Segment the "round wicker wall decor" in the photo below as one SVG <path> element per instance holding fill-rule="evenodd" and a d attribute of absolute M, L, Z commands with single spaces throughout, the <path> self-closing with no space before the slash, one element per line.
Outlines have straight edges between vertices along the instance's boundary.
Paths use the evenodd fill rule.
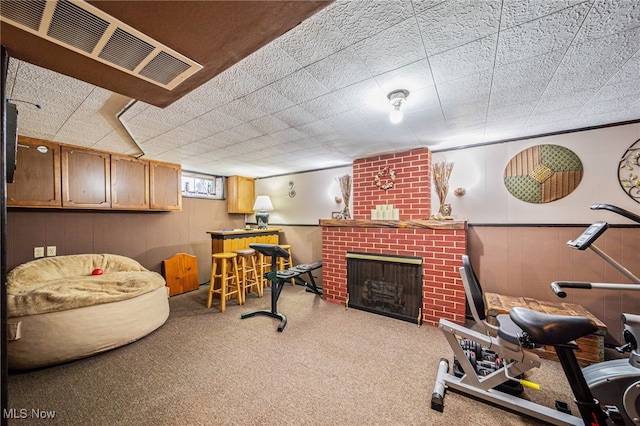
<path fill-rule="evenodd" d="M 525 202 L 541 204 L 551 202 L 562 198 L 570 194 L 580 183 L 583 173 L 583 165 L 578 156 L 572 151 L 562 146 L 545 144 L 531 147 L 524 150 L 515 155 L 506 166 L 504 173 L 504 184 L 508 191 L 515 197 Z"/>

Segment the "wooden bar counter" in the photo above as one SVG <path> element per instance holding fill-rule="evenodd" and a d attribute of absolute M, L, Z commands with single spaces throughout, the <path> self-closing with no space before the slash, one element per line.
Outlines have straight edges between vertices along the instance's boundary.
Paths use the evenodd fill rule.
<path fill-rule="evenodd" d="M 248 248 L 250 243 L 273 244 L 279 244 L 279 236 L 280 228 L 254 229 L 249 230 L 243 229 L 237 229 L 213 231 L 206 231 L 211 235 L 212 243 L 212 254 L 227 252 L 232 252 L 236 250 Z"/>

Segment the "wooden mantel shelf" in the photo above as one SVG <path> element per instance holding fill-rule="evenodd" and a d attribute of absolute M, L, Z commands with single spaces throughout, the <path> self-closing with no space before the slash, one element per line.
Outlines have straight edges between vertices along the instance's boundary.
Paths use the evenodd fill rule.
<path fill-rule="evenodd" d="M 426 220 L 382 220 L 328 219 L 319 219 L 319 225 L 325 227 L 349 227 L 372 228 L 394 228 L 417 229 L 467 229 L 467 220 L 434 220 L 430 219 Z"/>

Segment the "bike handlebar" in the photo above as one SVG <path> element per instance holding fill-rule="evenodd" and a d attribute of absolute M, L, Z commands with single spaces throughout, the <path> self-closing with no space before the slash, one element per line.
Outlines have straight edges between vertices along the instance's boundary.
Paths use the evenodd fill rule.
<path fill-rule="evenodd" d="M 566 292 L 561 289 L 564 288 L 569 288 L 588 289 L 592 289 L 592 284 L 588 282 L 566 281 L 558 281 L 551 283 L 551 288 L 556 295 L 561 298 L 565 298 L 567 296 Z"/>
<path fill-rule="evenodd" d="M 595 210 L 608 210 L 615 213 L 627 218 L 640 224 L 640 216 L 636 214 L 621 208 L 608 204 L 595 204 L 590 206 L 590 209 Z"/>

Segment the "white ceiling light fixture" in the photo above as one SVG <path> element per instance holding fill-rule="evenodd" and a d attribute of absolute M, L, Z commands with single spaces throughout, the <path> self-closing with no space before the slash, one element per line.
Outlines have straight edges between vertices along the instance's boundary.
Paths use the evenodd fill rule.
<path fill-rule="evenodd" d="M 391 123 L 396 124 L 401 122 L 403 118 L 403 113 L 401 110 L 402 105 L 406 100 L 409 94 L 409 91 L 403 89 L 399 89 L 393 91 L 388 94 L 389 101 L 393 108 L 389 116 Z"/>

